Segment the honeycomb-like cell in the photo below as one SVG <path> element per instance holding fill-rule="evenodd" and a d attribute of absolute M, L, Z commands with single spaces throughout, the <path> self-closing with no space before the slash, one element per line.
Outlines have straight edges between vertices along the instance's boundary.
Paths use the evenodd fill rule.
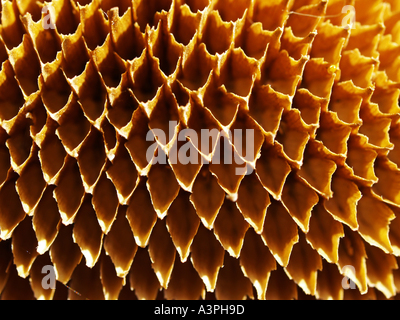
<path fill-rule="evenodd" d="M 400 291 L 400 106 L 400 4 L 394 0 L 273 0 L 92 0 L 87 1 L 67 0 L 39 1 L 3 0 L 0 6 L 0 299 L 264 299 L 398 299 Z M 44 266 L 54 266 L 56 286 L 47 290 L 42 284 Z M 353 5 L 357 18 L 351 28 L 343 24 L 347 15 L 341 11 L 344 5 Z M 349 277 L 357 289 L 345 290 L 342 285 L 344 277 Z"/>

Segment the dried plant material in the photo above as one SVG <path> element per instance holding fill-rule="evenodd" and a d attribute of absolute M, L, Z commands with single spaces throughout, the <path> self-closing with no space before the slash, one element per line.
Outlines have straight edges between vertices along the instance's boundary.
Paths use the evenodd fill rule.
<path fill-rule="evenodd" d="M 345 236 L 341 239 L 339 249 L 339 261 L 338 265 L 339 269 L 343 274 L 349 278 L 355 283 L 362 294 L 365 294 L 368 290 L 366 274 L 366 256 L 365 246 L 360 236 L 357 232 L 353 232 L 348 229 L 344 228 L 345 232 Z M 346 269 L 345 266 L 354 266 L 354 270 L 350 268 L 351 269 Z"/>
<path fill-rule="evenodd" d="M 371 246 L 367 244 L 366 247 L 366 254 L 372 259 L 367 259 L 367 278 L 368 282 L 371 287 L 375 287 L 387 297 L 385 298 L 389 298 L 395 294 L 396 288 L 394 284 L 394 280 L 392 270 L 398 268 L 397 262 L 395 257 L 391 255 L 386 254 L 380 250 L 376 247 Z"/>
<path fill-rule="evenodd" d="M 151 266 L 151 260 L 147 249 L 138 248 L 129 276 L 130 288 L 131 290 L 135 290 L 138 299 L 148 300 L 152 300 L 156 299 L 160 286 L 160 284 Z"/>
<path fill-rule="evenodd" d="M 306 5 L 307 3 L 306 1 L 302 7 L 296 9 L 296 12 L 303 14 L 308 14 L 305 20 L 303 16 L 294 14 L 289 16 L 287 23 L 293 30 L 294 35 L 300 37 L 304 37 L 306 36 L 315 30 L 326 10 L 327 2 L 320 1 L 322 2 Z"/>
<path fill-rule="evenodd" d="M 276 270 L 271 272 L 271 275 L 268 284 L 266 295 L 266 300 L 292 300 L 298 298 L 297 286 L 292 280 L 288 278 L 286 273 L 285 273 L 283 268 L 278 265 Z"/>
<path fill-rule="evenodd" d="M 148 243 L 152 230 L 154 226 L 157 221 L 157 216 L 152 204 L 150 196 L 147 191 L 145 179 L 141 179 L 130 200 L 129 206 L 127 210 L 127 218 L 129 222 L 134 235 L 135 241 L 140 247 L 146 247 Z"/>
<path fill-rule="evenodd" d="M 0 24 L 0 299 L 9 299 L 277 299 L 391 299 L 400 293 L 399 259 L 400 253 L 400 97 L 400 5 L 394 0 L 328 0 L 234 0 L 89 0 L 1 1 Z M 46 289 L 44 267 L 56 284 Z"/>
<path fill-rule="evenodd" d="M 67 78 L 71 79 L 79 75 L 84 71 L 87 64 L 89 60 L 89 54 L 87 50 L 87 46 L 84 40 L 82 33 L 82 24 L 79 25 L 75 33 L 70 34 L 63 37 L 62 48 L 62 52 L 63 56 L 62 63 L 63 70 Z"/>
<path fill-rule="evenodd" d="M 101 281 L 103 288 L 103 292 L 105 300 L 117 300 L 119 296 L 121 290 L 124 285 L 125 279 L 126 278 L 118 277 L 113 263 L 110 257 L 103 255 L 102 257 L 100 269 L 100 275 Z"/>
<path fill-rule="evenodd" d="M 99 224 L 104 234 L 106 234 L 111 230 L 112 225 L 116 218 L 118 210 L 118 199 L 116 190 L 111 180 L 106 177 L 106 174 L 103 174 L 94 188 L 93 193 L 92 204 L 95 210 Z"/>
<path fill-rule="evenodd" d="M 12 241 L 12 245 L 14 260 L 15 264 L 18 265 L 17 270 L 19 276 L 25 278 L 27 277 L 30 269 L 38 253 L 34 251 L 37 244 L 33 230 L 32 225 L 32 221 L 30 217 L 26 216 L 24 220 L 20 223 L 13 233 Z"/>
<path fill-rule="evenodd" d="M 149 248 L 148 246 L 149 253 L 152 263 L 152 267 L 162 287 L 167 288 L 171 275 L 175 260 L 176 250 L 174 245 L 171 239 L 166 226 L 165 221 L 159 220 L 153 229 L 149 243 Z"/>
<path fill-rule="evenodd" d="M 191 248 L 191 260 L 193 265 L 205 284 L 207 291 L 214 291 L 220 268 L 223 266 L 224 260 L 224 249 L 215 237 L 212 231 L 208 231 L 204 226 L 200 225 L 197 233 Z"/>
<path fill-rule="evenodd" d="M 299 237 L 299 242 L 294 245 L 289 262 L 288 266 L 283 270 L 288 274 L 289 278 L 294 280 L 303 290 L 306 294 L 315 295 L 317 282 L 317 270 L 322 270 L 322 260 L 320 256 L 306 241 L 303 236 Z"/>
<path fill-rule="evenodd" d="M 246 221 L 250 224 L 257 233 L 261 233 L 262 232 L 265 219 L 266 211 L 270 203 L 270 199 L 267 191 L 265 190 L 255 174 L 255 172 L 243 179 L 240 187 L 238 193 L 237 207 L 238 207 Z"/>
<path fill-rule="evenodd" d="M 249 104 L 249 114 L 257 123 L 266 134 L 271 133 L 275 136 L 279 128 L 280 120 L 282 116 L 282 112 L 290 106 L 290 101 L 287 96 L 278 93 L 272 89 L 270 85 L 263 86 L 259 86 L 257 81 L 254 86 L 250 97 Z"/>
<path fill-rule="evenodd" d="M 146 156 L 146 152 L 152 144 L 151 142 L 146 140 L 146 136 L 148 131 L 148 119 L 144 111 L 140 107 L 134 111 L 132 118 L 132 127 L 128 133 L 127 139 L 128 141 L 124 144 L 129 153 L 131 158 L 137 169 L 139 173 L 149 171 L 149 162 Z"/>
<path fill-rule="evenodd" d="M 278 55 L 274 61 L 273 60 L 269 66 L 266 62 L 263 67 L 262 65 L 261 75 L 264 80 L 265 84 L 270 84 L 273 89 L 278 92 L 282 93 L 286 95 L 293 96 L 301 78 L 301 74 L 303 73 L 304 67 L 307 61 L 307 57 L 303 56 L 298 60 L 293 59 L 285 49 L 284 51 L 280 51 Z M 268 62 L 267 60 L 264 61 Z"/>
<path fill-rule="evenodd" d="M 332 64 L 328 63 L 321 58 L 313 58 L 308 61 L 305 66 L 303 76 L 302 82 L 302 86 L 310 91 L 314 96 L 324 98 L 329 98 L 334 80 L 335 78 L 335 74 L 332 70 Z"/>
<path fill-rule="evenodd" d="M 310 137 L 309 130 L 307 126 L 303 123 L 301 119 L 300 112 L 295 109 L 291 110 L 283 113 L 280 124 L 280 127 L 275 141 L 282 145 L 285 156 L 288 160 L 294 162 L 298 165 L 302 163 L 305 148 Z"/>
<path fill-rule="evenodd" d="M 308 125 L 316 125 L 319 121 L 323 121 L 321 116 L 320 120 L 321 111 L 325 108 L 326 104 L 326 100 L 315 96 L 307 89 L 302 88 L 298 89 L 294 97 L 292 108 L 296 108 L 300 111 L 301 119 Z"/>
<path fill-rule="evenodd" d="M 348 29 L 344 29 L 338 26 L 334 26 L 329 22 L 322 22 L 318 28 L 318 33 L 315 37 L 315 39 L 312 44 L 311 51 L 311 58 L 323 58 L 327 62 L 337 67 L 341 57 L 341 52 L 345 44 L 348 33 Z M 351 31 L 351 38 L 355 32 Z M 346 48 L 350 48 L 348 43 Z"/>
<path fill-rule="evenodd" d="M 59 37 L 56 32 L 52 29 L 45 30 L 45 24 L 42 23 L 42 21 L 34 22 L 31 16 L 28 12 L 22 19 L 22 21 L 29 35 L 38 54 L 40 62 L 44 64 L 54 61 L 56 57 L 58 51 L 60 51 L 60 41 Z"/>
<path fill-rule="evenodd" d="M 373 186 L 373 191 L 383 199 L 384 201 L 398 206 L 400 194 L 399 188 L 400 178 L 399 173 L 396 166 L 395 166 L 390 162 L 386 159 L 378 158 L 376 164 L 376 171 L 378 179 L 378 183 Z M 385 187 L 382 186 L 385 185 Z"/>
<path fill-rule="evenodd" d="M 180 141 L 176 140 L 170 151 L 170 156 L 169 161 L 172 169 L 178 182 L 183 190 L 192 191 L 193 186 L 194 182 L 202 167 L 203 163 L 203 159 L 200 153 L 190 139 L 187 136 L 185 141 Z M 177 159 L 178 158 L 182 158 L 182 155 L 188 155 L 186 160 L 182 162 Z M 179 134 L 181 134 L 181 130 Z"/>
<path fill-rule="evenodd" d="M 226 199 L 221 208 L 216 220 L 214 224 L 214 232 L 216 237 L 227 252 L 233 257 L 238 258 L 243 244 L 244 237 L 249 225 L 244 219 L 240 212 L 232 202 Z"/>
<path fill-rule="evenodd" d="M 56 288 L 47 289 L 43 288 L 42 284 L 43 276 L 42 269 L 51 264 L 51 260 L 48 253 L 37 256 L 30 270 L 30 282 L 32 290 L 36 299 L 41 300 L 49 300 L 54 299 L 54 293 L 55 295 Z"/>
<path fill-rule="evenodd" d="M 225 253 L 224 266 L 220 272 L 218 278 L 215 291 L 217 299 L 222 300 L 242 300 L 248 297 L 253 298 L 252 287 L 250 280 L 244 275 L 240 267 L 238 260 L 232 257 L 227 253 Z M 233 278 L 236 281 L 232 281 Z"/>
<path fill-rule="evenodd" d="M 316 191 L 326 198 L 331 198 L 333 194 L 330 187 L 332 175 L 336 170 L 337 167 L 334 161 L 325 158 L 320 158 L 316 157 L 313 153 L 316 148 L 317 150 L 317 145 L 310 142 L 307 147 L 304 153 L 304 157 L 303 164 L 298 174 L 306 183 Z"/>
<path fill-rule="evenodd" d="M 69 81 L 71 86 L 75 91 L 79 99 L 81 106 L 86 118 L 93 124 L 100 121 L 104 114 L 106 106 L 106 90 L 104 82 L 101 77 L 95 66 L 94 60 L 90 60 L 87 64 L 85 70 L 78 76 Z"/>
<path fill-rule="evenodd" d="M 12 236 L 12 232 L 25 217 L 25 213 L 22 206 L 17 193 L 15 189 L 15 180 L 8 180 L 2 187 L 0 193 L 0 204 L 4 204 L 3 205 L 5 209 L 2 214 L 0 220 L 0 227 L 1 229 L 0 236 L 2 240 L 7 240 Z"/>
<path fill-rule="evenodd" d="M 348 80 L 353 82 L 355 86 L 362 88 L 367 88 L 372 86 L 371 79 L 373 72 L 376 67 L 376 60 L 362 56 L 358 49 L 345 51 L 342 57 L 340 64 L 340 68 L 342 71 L 341 78 L 344 81 Z"/>
<path fill-rule="evenodd" d="M 358 49 L 363 56 L 376 58 L 379 53 L 377 50 L 377 47 L 379 43 L 379 39 L 383 34 L 384 29 L 382 24 L 375 24 L 371 25 L 361 25 L 356 29 L 354 31 L 352 30 L 346 49 L 351 50 Z"/>
<path fill-rule="evenodd" d="M 190 261 L 183 262 L 176 260 L 169 284 L 167 290 L 165 290 L 165 295 L 166 299 L 171 300 L 197 300 L 205 297 L 205 289 L 204 284 L 199 275 L 194 268 Z"/>
<path fill-rule="evenodd" d="M 204 91 L 203 101 L 204 107 L 208 109 L 211 113 L 214 118 L 218 123 L 220 127 L 223 126 L 229 126 L 235 118 L 239 107 L 242 102 L 243 104 L 243 99 L 232 93 L 227 91 L 226 86 L 219 86 L 218 80 L 216 77 L 215 72 L 212 72 L 206 84 Z"/>
<path fill-rule="evenodd" d="M 368 148 L 366 145 L 366 139 L 359 135 L 351 135 L 348 144 L 348 150 L 346 162 L 349 165 L 353 172 L 353 175 L 358 176 L 369 184 L 378 182 L 378 179 L 375 174 L 373 165 L 377 156 L 377 152 L 372 148 Z"/>
<path fill-rule="evenodd" d="M 258 299 L 265 299 L 265 294 L 267 289 L 271 271 L 276 269 L 276 263 L 273 257 L 258 235 L 250 228 L 246 234 L 240 257 L 240 264 L 245 275 L 250 279 L 257 291 Z"/>
<path fill-rule="evenodd" d="M 105 251 L 110 257 L 115 267 L 118 277 L 123 278 L 128 274 L 136 252 L 137 246 L 134 239 L 133 234 L 128 221 L 126 217 L 126 207 L 121 207 L 114 222 L 110 231 L 105 237 L 104 242 L 104 247 Z M 124 243 L 123 250 L 121 250 L 120 243 Z"/>
<path fill-rule="evenodd" d="M 16 271 L 15 265 L 12 264 L 8 271 L 8 276 L 7 283 L 4 288 L 2 292 L 2 299 L 7 300 L 14 300 L 18 299 L 29 300 L 34 300 L 34 293 L 31 288 L 29 281 L 24 281 L 24 279 L 18 276 L 17 269 Z M 9 284 L 13 283 L 13 285 Z"/>
<path fill-rule="evenodd" d="M 352 131 L 351 127 L 345 124 L 341 123 L 336 114 L 331 111 L 327 113 L 322 113 L 320 118 L 321 126 L 317 131 L 317 140 L 321 141 L 326 148 L 331 152 L 340 155 L 345 156 L 347 152 L 347 143 L 349 138 Z"/>
<path fill-rule="evenodd" d="M 25 34 L 22 41 L 18 47 L 12 49 L 9 53 L 9 61 L 13 67 L 15 74 L 18 74 L 18 83 L 20 84 L 20 88 L 24 93 L 27 96 L 35 92 L 39 89 L 38 84 L 38 79 L 40 72 L 40 62 L 34 50 L 33 46 L 29 37 Z"/>
<path fill-rule="evenodd" d="M 101 132 L 93 128 L 85 139 L 80 148 L 80 151 L 77 159 L 83 182 L 85 189 L 86 193 L 91 193 L 91 191 L 98 180 L 103 169 L 105 165 L 106 159 L 106 155 Z"/>
<path fill-rule="evenodd" d="M 8 48 L 11 49 L 17 46 L 21 41 L 24 34 L 23 26 L 19 18 L 18 12 L 18 8 L 15 2 L 7 2 L 2 5 L 2 12 L 3 12 L 1 20 L 1 35 Z"/>
<path fill-rule="evenodd" d="M 73 235 L 74 242 L 78 244 L 86 260 L 86 265 L 91 268 L 96 264 L 101 252 L 103 241 L 103 234 L 99 224 L 97 220 L 96 214 L 88 196 L 85 200 L 78 212 L 74 222 Z"/>
<path fill-rule="evenodd" d="M 40 159 L 43 176 L 47 184 L 48 183 L 57 180 L 58 176 L 62 169 L 66 159 L 67 154 L 60 140 L 54 132 L 48 132 L 43 142 L 39 151 L 39 159 Z M 47 156 L 51 153 L 51 157 Z"/>
<path fill-rule="evenodd" d="M 182 263 L 185 263 L 189 255 L 191 245 L 199 227 L 200 221 L 192 204 L 189 199 L 189 194 L 183 191 L 181 191 L 169 209 L 167 215 L 166 225 L 176 248 L 181 258 Z"/>
<path fill-rule="evenodd" d="M 100 275 L 101 264 L 98 264 L 92 269 L 87 268 L 82 260 L 81 262 L 76 268 L 71 278 L 71 288 L 77 288 L 68 291 L 68 300 L 82 300 L 86 299 L 97 300 L 105 300 Z"/>
<path fill-rule="evenodd" d="M 361 120 L 359 117 L 359 113 L 360 109 L 364 96 L 368 93 L 367 90 L 361 90 L 354 85 L 351 81 L 345 81 L 334 85 L 332 89 L 331 97 L 329 106 L 329 110 L 337 113 L 338 119 L 346 123 L 356 125 L 361 125 Z"/>
<path fill-rule="evenodd" d="M 326 211 L 322 204 L 318 204 L 318 205 L 314 207 L 310 221 L 310 230 L 306 236 L 307 240 L 316 251 L 324 258 L 330 263 L 338 263 L 338 249 L 340 240 L 344 235 L 342 224 L 339 222 L 334 220 L 332 216 Z"/>
<path fill-rule="evenodd" d="M 302 230 L 305 233 L 307 233 L 309 229 L 309 220 L 310 222 L 312 208 L 318 203 L 319 198 L 317 194 L 302 180 L 298 177 L 294 175 L 289 175 L 284 187 L 282 197 L 282 202 L 294 220 Z"/>
<path fill-rule="evenodd" d="M 167 213 L 168 209 L 174 200 L 178 195 L 180 189 L 179 185 L 176 181 L 173 171 L 170 166 L 161 164 L 153 165 L 148 175 L 147 186 L 151 196 L 153 205 L 156 212 L 159 218 L 163 218 Z"/>
<path fill-rule="evenodd" d="M 1 109 L 0 116 L 2 121 L 7 121 L 12 119 L 17 116 L 19 109 L 23 106 L 24 102 L 24 97 L 20 87 L 18 83 L 14 77 L 14 71 L 8 59 L 3 65 L 2 69 L 0 73 L 1 91 L 0 90 L 2 108 Z"/>
<path fill-rule="evenodd" d="M 46 185 L 45 181 L 42 174 L 39 160 L 36 154 L 33 158 L 32 156 L 21 171 L 20 176 L 16 183 L 16 188 L 25 211 L 28 215 L 32 212 L 38 203 L 45 189 Z"/>
<path fill-rule="evenodd" d="M 317 279 L 317 283 L 316 298 L 323 300 L 343 300 L 344 292 L 342 285 L 342 281 L 343 277 L 339 272 L 337 266 L 334 264 L 329 263 L 323 260 L 323 265 L 322 270 L 318 272 Z"/>
<path fill-rule="evenodd" d="M 196 213 L 200 218 L 204 226 L 210 229 L 212 229 L 215 220 L 221 207 L 224 202 L 225 194 L 218 183 L 217 179 L 206 169 L 208 168 L 204 168 L 198 175 L 194 184 L 192 194 L 190 195 L 190 199 L 196 209 Z"/>
<path fill-rule="evenodd" d="M 364 195 L 358 203 L 357 210 L 358 215 L 357 215 L 359 226 L 358 232 L 359 232 L 361 236 L 369 242 L 383 250 L 384 252 L 389 253 L 393 251 L 390 244 L 389 235 L 389 227 L 390 221 L 394 219 L 395 217 L 394 213 L 383 203 L 377 199 Z M 371 210 L 377 214 L 373 217 L 371 217 Z"/>
<path fill-rule="evenodd" d="M 32 224 L 35 232 L 38 243 L 37 250 L 39 254 L 43 254 L 48 251 L 52 243 L 53 243 L 57 236 L 61 219 L 59 214 L 58 209 L 57 203 L 53 197 L 53 188 L 47 188 L 43 194 L 33 214 Z M 93 232 L 93 228 L 91 230 L 87 232 Z"/>
<path fill-rule="evenodd" d="M 262 238 L 279 264 L 286 267 L 289 261 L 293 246 L 299 240 L 297 226 L 294 222 L 285 208 L 280 202 L 272 201 L 268 209 L 263 230 Z"/>
<path fill-rule="evenodd" d="M 113 165 L 106 171 L 107 175 L 113 183 L 118 193 L 118 197 L 120 204 L 127 204 L 130 198 L 138 183 L 139 179 L 136 169 L 134 165 L 130 159 L 131 159 L 127 150 L 123 145 L 124 144 L 119 144 L 116 150 L 112 163 Z M 125 172 L 130 172 L 130 174 L 126 176 Z"/>
<path fill-rule="evenodd" d="M 221 136 L 218 141 L 216 147 L 216 151 L 213 156 L 212 161 L 209 167 L 210 172 L 216 176 L 218 180 L 219 185 L 223 188 L 226 193 L 230 195 L 236 195 L 238 191 L 241 181 L 245 177 L 246 170 L 239 170 L 242 169 L 246 169 L 246 162 L 240 161 L 240 155 L 236 152 L 235 148 L 231 144 L 225 136 Z"/>
<path fill-rule="evenodd" d="M 356 205 L 360 199 L 361 199 L 362 195 L 355 183 L 342 177 L 338 176 L 333 176 L 331 185 L 333 190 L 333 197 L 324 202 L 324 206 L 328 212 L 332 215 L 334 219 L 346 224 L 353 230 L 358 230 L 357 213 Z"/>
<path fill-rule="evenodd" d="M 282 192 L 286 179 L 288 175 L 291 171 L 291 167 L 285 159 L 282 153 L 282 148 L 279 148 L 279 145 L 271 146 L 265 144 L 261 152 L 261 158 L 257 162 L 256 171 L 258 176 L 260 180 L 263 185 L 273 197 L 277 200 L 281 199 Z"/>
<path fill-rule="evenodd" d="M 89 133 L 91 128 L 90 123 L 85 116 L 80 106 L 77 101 L 72 100 L 71 102 L 58 120 L 59 125 L 56 131 L 57 136 L 61 141 L 65 151 L 72 155 L 76 154 L 80 146 L 86 137 Z M 62 152 L 62 148 L 61 150 L 58 152 Z"/>
<path fill-rule="evenodd" d="M 311 33 L 306 37 L 298 37 L 294 36 L 293 31 L 291 27 L 284 28 L 284 33 L 281 39 L 281 48 L 287 51 L 291 57 L 298 61 L 302 56 L 306 56 L 310 52 L 311 44 L 314 40 L 315 36 L 315 33 Z"/>
<path fill-rule="evenodd" d="M 50 249 L 50 256 L 55 269 L 56 279 L 62 283 L 66 284 L 71 278 L 72 274 L 77 266 L 80 262 L 82 258 L 82 254 L 80 250 L 78 245 L 73 242 L 72 233 L 72 226 L 62 226 L 60 230 L 56 239 L 52 245 Z"/>
<path fill-rule="evenodd" d="M 398 101 L 399 89 L 393 89 L 387 88 L 377 87 L 373 93 L 371 97 L 371 102 L 378 104 L 379 110 L 381 112 L 385 114 L 392 115 L 399 112 L 399 107 L 397 101 Z"/>

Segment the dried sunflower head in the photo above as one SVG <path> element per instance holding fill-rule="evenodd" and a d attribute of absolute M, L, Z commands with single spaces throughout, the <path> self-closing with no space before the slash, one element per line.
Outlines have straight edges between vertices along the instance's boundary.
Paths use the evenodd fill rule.
<path fill-rule="evenodd" d="M 0 299 L 44 298 L 95 299 L 211 299 L 301 299 L 307 295 L 320 299 L 393 298 L 400 290 L 398 259 L 400 253 L 400 129 L 399 113 L 400 75 L 400 4 L 394 0 L 273 0 L 149 0 L 37 1 L 5 0 L 1 2 L 0 50 Z M 49 288 L 44 282 L 46 270 L 53 270 L 56 286 Z"/>

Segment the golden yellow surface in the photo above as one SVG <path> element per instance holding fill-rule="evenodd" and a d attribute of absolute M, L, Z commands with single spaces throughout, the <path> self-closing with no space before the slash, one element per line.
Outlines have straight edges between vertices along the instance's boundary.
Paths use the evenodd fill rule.
<path fill-rule="evenodd" d="M 0 49 L 0 299 L 209 299 L 302 299 L 310 296 L 320 299 L 374 299 L 398 297 L 400 290 L 400 135 L 400 2 L 396 0 L 153 0 L 87 1 L 65 0 L 43 1 L 7 0 L 1 2 Z M 145 141 L 148 130 L 161 129 L 167 133 L 167 142 L 158 144 L 170 156 L 179 132 L 189 127 L 200 135 L 201 129 L 254 129 L 254 153 L 245 159 L 254 173 L 237 175 L 235 164 L 202 163 L 213 159 L 215 144 L 198 152 L 198 163 L 151 164 L 146 160 L 146 151 L 155 142 Z M 44 265 L 54 265 L 57 279 L 56 290 L 45 290 L 41 284 Z M 354 6 L 356 25 L 348 28 L 343 6 Z M 342 277 L 349 276 L 357 288 L 343 290 Z M 220 142 L 235 155 L 242 146 Z M 169 121 L 177 121 L 174 133 L 169 133 Z M 44 21 L 53 21 L 55 29 L 45 27 Z M 345 270 L 348 265 L 354 266 L 354 273 Z"/>

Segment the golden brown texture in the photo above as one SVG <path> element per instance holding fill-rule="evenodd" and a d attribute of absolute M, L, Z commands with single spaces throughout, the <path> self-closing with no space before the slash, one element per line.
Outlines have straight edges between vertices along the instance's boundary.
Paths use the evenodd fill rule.
<path fill-rule="evenodd" d="M 400 6 L 396 0 L 273 0 L 104 0 L 82 1 L 68 0 L 40 1 L 4 0 L 1 5 L 0 52 L 1 67 L 0 76 L 0 298 L 5 299 L 105 299 L 198 299 L 203 298 L 232 299 L 301 299 L 308 295 L 321 299 L 393 298 L 400 292 L 399 258 L 400 254 L 400 95 Z M 170 158 L 179 132 L 189 127 L 200 135 L 201 129 L 254 129 L 254 153 L 248 163 L 256 169 L 251 175 L 237 174 L 235 164 L 202 163 L 213 158 L 215 147 L 222 146 L 237 156 L 241 146 L 219 139 L 207 150 L 198 148 L 206 142 L 180 141 L 177 147 L 193 142 L 198 163 L 151 164 L 146 160 L 146 152 L 153 143 L 145 140 L 149 130 L 160 129 L 167 133 L 165 142 L 157 141 Z M 58 282 L 55 290 L 45 290 L 41 285 L 44 265 L 54 265 Z M 344 5 L 353 5 L 356 13 L 355 29 L 347 29 L 342 25 Z M 51 7 L 55 29 L 44 29 L 45 13 L 41 13 L 44 6 Z M 342 279 L 346 274 L 357 286 L 355 290 L 343 290 Z M 169 132 L 169 121 L 176 121 L 175 132 Z M 346 272 L 347 265 L 354 266 L 354 273 Z"/>

